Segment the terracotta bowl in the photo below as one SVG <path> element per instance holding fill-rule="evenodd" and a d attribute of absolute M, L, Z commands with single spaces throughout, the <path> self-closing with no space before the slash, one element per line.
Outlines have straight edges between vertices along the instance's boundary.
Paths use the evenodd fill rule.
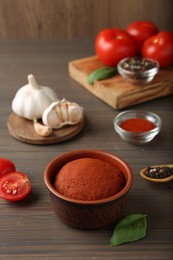
<path fill-rule="evenodd" d="M 56 213 L 63 222 L 71 226 L 78 228 L 97 228 L 105 226 L 114 223 L 117 219 L 121 217 L 125 204 L 125 197 L 132 185 L 133 180 L 133 176 L 132 171 L 130 167 L 124 160 L 117 156 L 113 154 L 104 151 L 96 150 L 77 150 L 65 153 L 61 155 L 54 158 L 48 165 L 45 170 L 44 175 L 44 181 L 49 191 L 50 196 L 52 205 Z M 113 164 L 117 168 L 119 168 L 123 175 L 125 180 L 125 187 L 118 193 L 108 198 L 99 200 L 91 201 L 78 200 L 66 197 L 61 194 L 57 192 L 53 186 L 55 176 L 62 166 L 69 162 L 73 160 L 83 158 L 96 158 L 107 162 Z"/>

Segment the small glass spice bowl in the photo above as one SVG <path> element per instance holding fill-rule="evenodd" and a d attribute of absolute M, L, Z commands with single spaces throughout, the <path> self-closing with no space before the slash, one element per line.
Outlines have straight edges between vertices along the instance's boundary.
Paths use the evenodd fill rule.
<path fill-rule="evenodd" d="M 158 72 L 159 70 L 159 65 L 158 61 L 152 59 L 140 57 L 134 57 L 132 58 L 125 58 L 120 61 L 117 66 L 118 71 L 121 76 L 126 80 L 134 84 L 145 84 L 153 80 L 153 79 Z"/>
<path fill-rule="evenodd" d="M 119 134 L 122 139 L 130 143 L 137 145 L 141 145 L 149 142 L 160 132 L 162 124 L 160 117 L 154 113 L 153 113 L 146 111 L 130 110 L 125 111 L 120 113 L 114 118 L 113 123 L 115 131 Z M 146 120 L 149 124 L 153 124 L 154 128 L 148 131 L 144 130 L 139 131 L 139 129 L 135 130 L 126 130 L 121 127 L 122 123 L 130 119 L 137 119 L 139 120 L 142 119 L 142 121 Z M 133 129 L 135 129 L 135 125 L 137 127 L 135 124 L 135 120 L 134 121 Z"/>

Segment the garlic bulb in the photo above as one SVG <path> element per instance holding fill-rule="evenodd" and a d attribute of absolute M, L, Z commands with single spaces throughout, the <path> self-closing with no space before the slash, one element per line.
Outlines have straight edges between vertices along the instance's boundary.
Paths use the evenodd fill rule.
<path fill-rule="evenodd" d="M 44 86 L 40 86 L 33 75 L 28 75 L 28 84 L 20 88 L 17 92 L 12 102 L 12 109 L 16 114 L 20 116 L 28 119 L 33 120 L 34 116 L 36 118 L 41 118 L 44 111 L 50 104 L 58 99 L 57 95 L 56 94 L 51 88 Z"/>
<path fill-rule="evenodd" d="M 51 128 L 58 129 L 66 125 L 72 125 L 76 124 L 83 119 L 83 108 L 77 104 L 78 103 L 68 101 L 64 99 L 52 103 L 44 112 L 42 118 L 43 124 Z"/>

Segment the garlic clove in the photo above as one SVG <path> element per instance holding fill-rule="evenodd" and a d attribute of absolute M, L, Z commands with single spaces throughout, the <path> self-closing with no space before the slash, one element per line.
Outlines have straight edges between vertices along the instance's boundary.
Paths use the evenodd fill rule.
<path fill-rule="evenodd" d="M 82 120 L 83 116 L 83 108 L 76 103 L 73 102 L 69 102 L 68 107 L 69 120 L 69 124 L 73 124 L 72 125 L 77 123 Z"/>
<path fill-rule="evenodd" d="M 50 127 L 43 125 L 38 122 L 36 118 L 34 118 L 33 120 L 34 126 L 34 128 L 37 134 L 39 134 L 39 135 L 44 137 L 48 136 L 52 133 L 52 129 Z"/>
<path fill-rule="evenodd" d="M 44 112 L 42 116 L 42 120 L 44 124 L 45 125 L 52 128 L 57 129 L 62 127 L 63 125 L 63 119 L 61 110 L 60 103 L 58 100 L 57 102 L 53 102 Z"/>
<path fill-rule="evenodd" d="M 52 104 L 54 104 L 52 108 L 54 109 L 57 115 L 57 116 L 61 122 L 62 124 L 64 120 L 63 121 L 63 117 L 61 107 L 60 101 L 55 102 Z M 51 111 L 51 107 L 50 105 L 50 109 Z"/>
<path fill-rule="evenodd" d="M 68 103 L 64 98 L 60 103 L 63 120 L 63 123 L 68 123 L 69 119 L 68 110 Z"/>

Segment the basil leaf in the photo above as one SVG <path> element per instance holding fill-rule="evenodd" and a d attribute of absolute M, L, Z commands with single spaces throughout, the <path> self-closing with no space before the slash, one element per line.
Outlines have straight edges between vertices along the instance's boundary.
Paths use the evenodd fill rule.
<path fill-rule="evenodd" d="M 88 82 L 89 84 L 93 84 L 95 80 L 101 80 L 109 78 L 116 75 L 117 69 L 116 67 L 103 67 L 98 69 L 97 69 L 90 74 L 88 76 Z"/>
<path fill-rule="evenodd" d="M 129 242 L 132 242 L 141 239 L 146 236 L 147 220 L 147 215 L 137 214 L 130 214 L 118 222 L 119 223 L 115 226 L 110 242 L 110 246 L 114 246 Z"/>

